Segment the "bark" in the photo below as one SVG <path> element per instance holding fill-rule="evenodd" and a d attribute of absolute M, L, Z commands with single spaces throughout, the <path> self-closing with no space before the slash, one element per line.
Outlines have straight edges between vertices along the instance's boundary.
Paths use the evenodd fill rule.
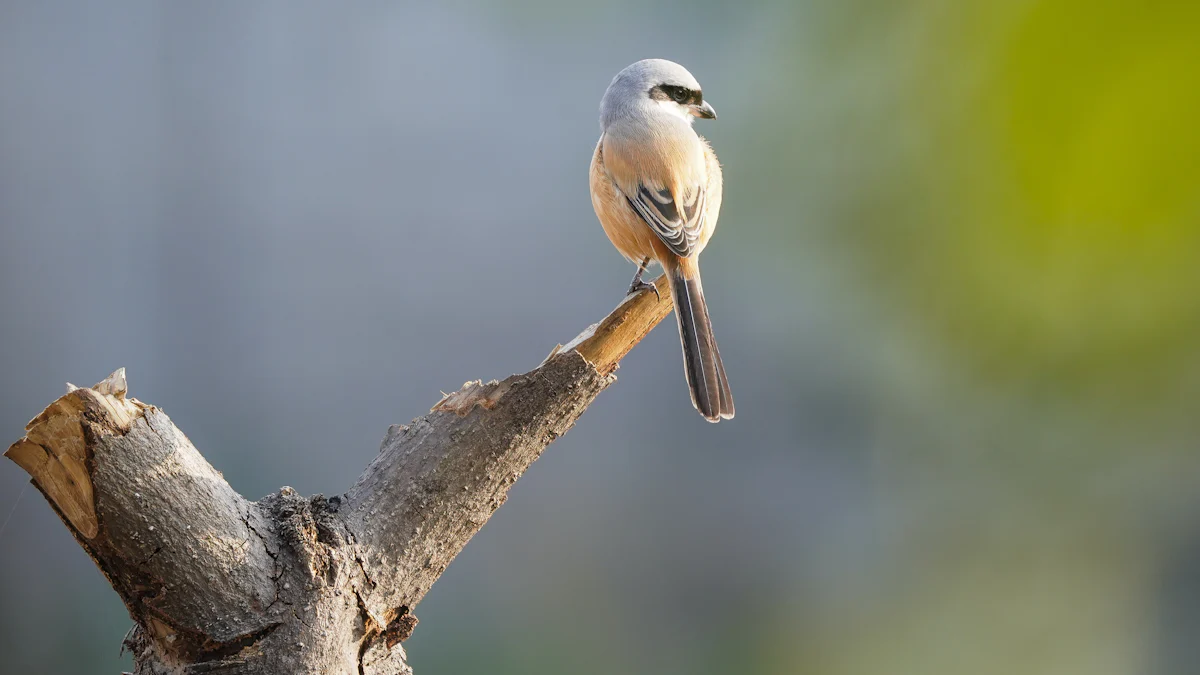
<path fill-rule="evenodd" d="M 661 297 L 647 290 L 634 295 L 532 371 L 497 382 L 469 382 L 407 426 L 389 427 L 379 454 L 345 495 L 304 497 L 287 487 L 254 503 L 237 494 L 160 409 L 128 397 L 123 368 L 92 388 L 72 388 L 28 424 L 26 435 L 4 453 L 30 474 L 33 482 L 118 593 L 136 624 L 124 642 L 135 656 L 136 673 L 377 674 L 411 673 L 402 644 L 417 624 L 412 611 L 455 556 L 504 501 L 509 488 L 552 441 L 566 432 L 613 377 L 618 361 L 671 311 L 665 280 L 657 280 Z"/>

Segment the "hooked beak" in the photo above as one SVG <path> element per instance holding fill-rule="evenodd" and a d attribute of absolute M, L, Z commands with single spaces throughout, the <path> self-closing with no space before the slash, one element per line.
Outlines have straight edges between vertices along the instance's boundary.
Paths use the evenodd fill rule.
<path fill-rule="evenodd" d="M 710 119 L 716 119 L 717 115 L 713 107 L 706 101 L 703 101 L 699 104 L 690 106 L 690 113 L 697 118 Z"/>

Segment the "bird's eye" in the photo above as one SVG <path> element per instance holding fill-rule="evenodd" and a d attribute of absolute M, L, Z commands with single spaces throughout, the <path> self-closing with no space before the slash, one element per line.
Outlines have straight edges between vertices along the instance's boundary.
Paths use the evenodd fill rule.
<path fill-rule="evenodd" d="M 678 103 L 683 103 L 687 100 L 689 96 L 689 92 L 684 88 L 680 87 L 673 88 L 672 95 L 673 99 Z"/>

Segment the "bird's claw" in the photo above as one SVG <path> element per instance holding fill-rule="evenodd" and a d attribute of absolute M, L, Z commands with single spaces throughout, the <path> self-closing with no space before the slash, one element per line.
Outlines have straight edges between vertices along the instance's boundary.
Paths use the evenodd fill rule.
<path fill-rule="evenodd" d="M 632 295 L 643 290 L 650 290 L 654 292 L 657 299 L 661 300 L 661 296 L 657 287 L 654 283 L 645 282 L 639 279 L 630 285 L 627 295 Z"/>

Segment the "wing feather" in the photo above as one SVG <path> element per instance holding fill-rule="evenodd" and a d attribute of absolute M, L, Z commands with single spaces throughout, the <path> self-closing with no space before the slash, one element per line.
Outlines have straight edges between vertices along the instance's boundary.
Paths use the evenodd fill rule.
<path fill-rule="evenodd" d="M 703 186 L 696 185 L 682 195 L 673 194 L 670 188 L 660 188 L 639 183 L 636 196 L 625 195 L 631 206 L 671 251 L 678 255 L 687 257 L 696 249 L 704 226 L 706 195 Z"/>
<path fill-rule="evenodd" d="M 709 197 L 706 145 L 684 121 L 678 127 L 655 125 L 656 133 L 650 134 L 642 128 L 606 131 L 601 140 L 606 170 L 633 210 L 670 251 L 682 257 L 690 257 L 703 248 L 702 235 L 705 231 Z M 719 192 L 712 197 L 719 201 Z"/>

